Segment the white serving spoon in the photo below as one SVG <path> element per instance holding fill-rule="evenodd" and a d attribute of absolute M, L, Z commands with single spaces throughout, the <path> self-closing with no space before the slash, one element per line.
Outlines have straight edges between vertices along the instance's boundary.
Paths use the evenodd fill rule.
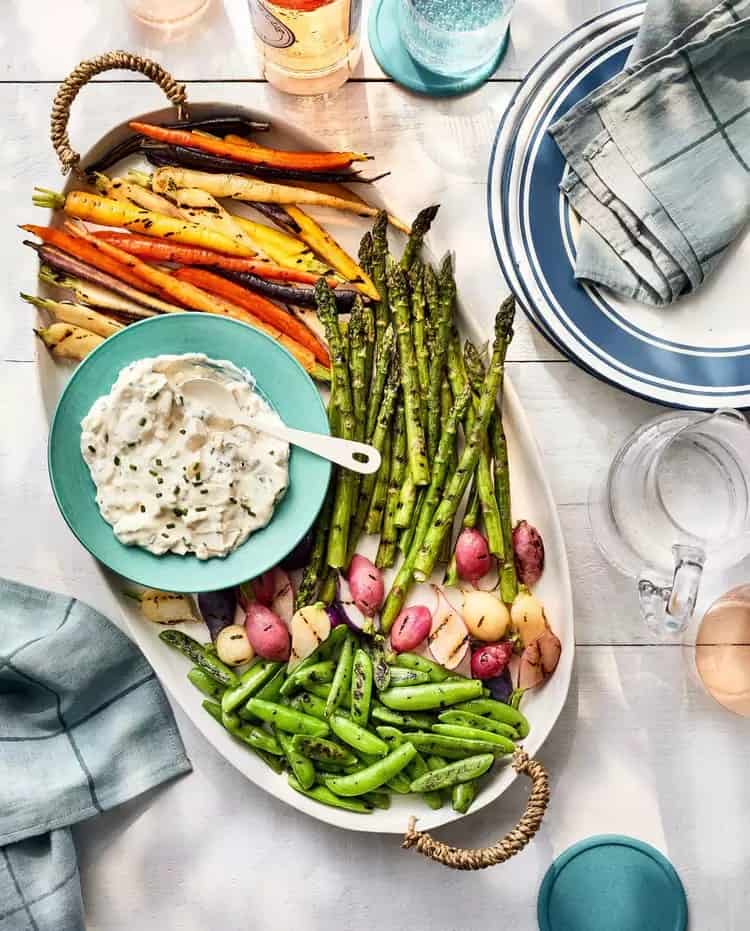
<path fill-rule="evenodd" d="M 211 410 L 217 417 L 229 421 L 235 425 L 245 426 L 305 449 L 320 457 L 362 474 L 370 474 L 377 471 L 381 463 L 380 453 L 372 445 L 295 429 L 260 418 L 247 418 L 241 412 L 231 391 L 217 381 L 198 377 L 184 382 L 180 387 L 182 395 Z"/>

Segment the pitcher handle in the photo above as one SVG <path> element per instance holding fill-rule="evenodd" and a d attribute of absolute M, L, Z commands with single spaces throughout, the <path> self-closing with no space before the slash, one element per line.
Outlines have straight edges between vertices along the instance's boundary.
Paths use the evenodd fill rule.
<path fill-rule="evenodd" d="M 672 550 L 675 564 L 675 568 L 671 586 L 658 586 L 642 575 L 638 582 L 639 602 L 643 619 L 650 628 L 656 632 L 676 633 L 685 629 L 694 611 L 705 559 L 705 552 L 698 547 L 686 545 L 673 545 Z"/>

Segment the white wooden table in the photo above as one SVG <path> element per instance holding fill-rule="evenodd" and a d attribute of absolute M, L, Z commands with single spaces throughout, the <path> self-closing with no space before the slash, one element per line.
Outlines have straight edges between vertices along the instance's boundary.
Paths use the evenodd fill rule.
<path fill-rule="evenodd" d="M 398 848 L 396 838 L 348 834 L 310 820 L 262 793 L 224 762 L 176 708 L 176 715 L 195 769 L 193 774 L 76 829 L 88 923 L 93 931 L 226 929 L 475 928 L 491 926 L 533 931 L 538 883 L 554 857 L 570 844 L 594 833 L 620 832 L 638 836 L 663 850 L 679 870 L 688 892 L 693 930 L 718 931 L 747 928 L 749 844 L 743 829 L 750 802 L 748 725 L 710 703 L 691 675 L 691 649 L 676 643 L 656 643 L 638 619 L 633 586 L 607 566 L 590 540 L 585 503 L 591 473 L 608 462 L 628 432 L 657 409 L 595 381 L 566 361 L 519 315 L 509 368 L 541 447 L 565 529 L 575 593 L 577 640 L 576 670 L 567 705 L 541 755 L 552 776 L 552 801 L 543 829 L 529 848 L 507 864 L 476 875 L 454 874 Z M 393 171 L 382 190 L 406 217 L 429 201 L 443 204 L 433 240 L 436 252 L 451 248 L 458 254 L 458 281 L 466 302 L 489 320 L 506 289 L 491 246 L 485 208 L 486 167 L 494 130 L 519 80 L 549 45 L 569 29 L 612 4 L 595 0 L 521 0 L 513 25 L 511 47 L 494 80 L 467 98 L 435 101 L 414 96 L 388 82 L 367 50 L 356 78 L 328 101 L 283 97 L 261 80 L 251 40 L 245 0 L 214 0 L 204 21 L 187 36 L 165 37 L 132 21 L 119 0 L 29 0 L 4 6 L 0 51 L 0 190 L 2 194 L 3 324 L 0 330 L 0 514 L 0 575 L 75 595 L 114 617 L 116 608 L 90 556 L 76 543 L 56 511 L 46 475 L 46 420 L 35 367 L 38 349 L 18 290 L 33 290 L 36 258 L 21 246 L 15 225 L 32 219 L 32 185 L 59 186 L 60 178 L 47 135 L 49 106 L 57 84 L 79 60 L 118 47 L 154 57 L 188 84 L 191 100 L 235 101 L 293 121 L 335 147 L 368 150 Z M 117 74 L 96 81 L 74 109 L 71 137 L 83 148 L 114 122 L 161 104 L 158 90 L 133 76 Z M 500 801 L 443 834 L 458 845 L 492 842 L 511 825 L 522 808 L 526 786 L 519 781 Z M 704 603 L 732 580 L 748 580 L 748 564 L 703 589 Z"/>

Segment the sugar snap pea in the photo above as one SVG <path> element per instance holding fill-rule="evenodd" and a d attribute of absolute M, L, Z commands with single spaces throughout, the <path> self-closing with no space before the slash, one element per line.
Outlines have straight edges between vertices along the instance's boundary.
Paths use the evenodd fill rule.
<path fill-rule="evenodd" d="M 401 795 L 407 795 L 411 794 L 410 784 L 410 780 L 404 772 L 399 772 L 384 784 L 386 787 L 396 794 Z"/>
<path fill-rule="evenodd" d="M 222 715 L 221 706 L 219 703 L 209 700 L 203 700 L 202 705 L 203 709 L 209 713 L 218 723 L 222 724 Z"/>
<path fill-rule="evenodd" d="M 431 771 L 425 760 L 419 752 L 417 752 L 412 762 L 407 769 L 407 775 L 412 782 Z M 443 802 L 440 791 L 421 792 L 421 797 L 426 804 L 433 810 L 441 809 Z"/>
<path fill-rule="evenodd" d="M 271 754 L 279 756 L 283 755 L 282 749 L 275 738 L 265 731 L 251 724 L 243 722 L 237 714 L 222 712 L 222 724 L 232 735 L 255 749 L 259 749 Z"/>
<path fill-rule="evenodd" d="M 390 686 L 399 686 L 424 684 L 431 681 L 429 673 L 397 666 L 390 666 Z"/>
<path fill-rule="evenodd" d="M 314 765 L 316 773 L 337 774 L 346 774 L 357 771 L 362 768 L 359 762 L 349 766 L 345 766 L 328 761 L 315 760 Z"/>
<path fill-rule="evenodd" d="M 414 744 L 417 749 L 425 753 L 433 753 L 451 759 L 462 759 L 473 755 L 490 753 L 499 755 L 503 753 L 502 749 L 495 744 L 487 741 L 473 740 L 442 735 L 434 733 L 416 732 L 406 732 L 405 737 Z"/>
<path fill-rule="evenodd" d="M 386 742 L 376 735 L 362 727 L 351 719 L 341 714 L 332 714 L 329 719 L 330 728 L 339 739 L 361 753 L 379 757 L 385 756 L 388 752 L 388 746 Z"/>
<path fill-rule="evenodd" d="M 376 728 L 377 733 L 393 747 L 397 747 L 404 743 L 407 739 L 401 731 L 389 725 L 383 725 Z M 410 781 L 429 771 L 429 766 L 418 751 L 407 770 L 408 776 Z M 424 793 L 422 797 L 426 804 L 435 811 L 443 805 L 440 793 Z"/>
<path fill-rule="evenodd" d="M 349 775 L 337 777 L 327 777 L 324 784 L 336 794 L 347 797 L 358 796 L 378 788 L 391 780 L 405 768 L 413 759 L 416 753 L 415 747 L 410 743 L 405 743 L 389 753 L 386 757 L 367 767 Z"/>
<path fill-rule="evenodd" d="M 472 756 L 447 765 L 439 769 L 431 770 L 411 783 L 411 790 L 415 792 L 434 791 L 453 786 L 459 783 L 471 781 L 482 775 L 490 769 L 494 761 L 494 757 L 489 753 Z"/>
<path fill-rule="evenodd" d="M 352 667 L 354 651 L 354 638 L 348 635 L 343 644 L 326 703 L 326 715 L 332 715 L 341 702 L 344 695 L 349 695 L 352 673 Z"/>
<path fill-rule="evenodd" d="M 390 792 L 379 790 L 375 790 L 360 797 L 362 800 L 376 808 L 383 809 L 389 809 L 391 804 Z"/>
<path fill-rule="evenodd" d="M 316 785 L 309 789 L 304 789 L 295 777 L 290 775 L 288 779 L 290 787 L 296 791 L 325 805 L 364 814 L 372 812 L 374 806 L 371 802 L 360 799 L 346 799 L 336 795 L 323 785 Z"/>
<path fill-rule="evenodd" d="M 468 712 L 452 709 L 438 714 L 439 721 L 446 724 L 453 724 L 476 728 L 502 735 L 514 740 L 519 739 L 519 734 L 512 726 L 492 719 Z"/>
<path fill-rule="evenodd" d="M 474 698 L 481 694 L 482 684 L 480 680 L 467 679 L 462 682 L 458 681 L 433 683 L 412 686 L 394 687 L 380 693 L 379 697 L 382 704 L 394 710 L 405 711 L 438 709 Z"/>
<path fill-rule="evenodd" d="M 222 711 L 229 713 L 246 703 L 248 699 L 260 689 L 263 684 L 273 677 L 282 664 L 261 659 L 242 674 L 238 686 L 225 692 L 222 699 Z"/>
<path fill-rule="evenodd" d="M 502 735 L 487 731 L 481 730 L 476 728 L 450 724 L 441 723 L 433 725 L 432 729 L 434 733 L 446 736 L 466 739 L 471 740 L 478 740 L 490 743 L 496 744 L 501 751 L 507 754 L 513 753 L 516 748 L 512 740 Z"/>
<path fill-rule="evenodd" d="M 279 700 L 281 687 L 285 680 L 286 672 L 285 664 L 281 664 L 281 667 L 274 674 L 258 691 L 253 697 L 266 701 L 270 701 L 275 702 Z M 257 720 L 247 709 L 246 705 L 241 708 L 237 712 L 243 720 Z"/>
<path fill-rule="evenodd" d="M 366 651 L 360 648 L 355 651 L 353 662 L 350 701 L 350 712 L 352 720 L 362 726 L 366 725 L 369 719 L 373 684 L 373 668 L 371 659 Z"/>
<path fill-rule="evenodd" d="M 440 682 L 450 678 L 451 674 L 438 664 L 425 657 L 412 653 L 407 652 L 396 655 L 395 664 L 400 667 L 428 673 L 432 682 Z"/>
<path fill-rule="evenodd" d="M 347 638 L 348 630 L 344 624 L 333 629 L 327 638 L 307 657 L 299 663 L 287 677 L 281 689 L 281 694 L 285 696 L 293 693 L 298 686 L 297 684 L 306 669 L 320 661 L 332 658 L 336 650 Z"/>
<path fill-rule="evenodd" d="M 304 790 L 310 789 L 315 781 L 315 770 L 311 761 L 305 756 L 294 749 L 291 736 L 277 728 L 275 732 L 278 741 L 281 747 L 294 775 Z"/>
<path fill-rule="evenodd" d="M 458 812 L 463 814 L 467 813 L 477 794 L 477 780 L 471 780 L 471 781 L 460 783 L 454 786 L 452 790 L 451 800 L 453 809 Z"/>
<path fill-rule="evenodd" d="M 307 683 L 330 683 L 333 677 L 335 666 L 334 660 L 322 660 L 304 668 L 301 672 L 297 683 L 303 688 Z"/>
<path fill-rule="evenodd" d="M 310 683 L 305 687 L 305 691 L 326 701 L 330 694 L 331 684 L 327 683 Z M 343 694 L 341 698 L 340 705 L 342 707 L 349 707 L 350 695 Z"/>
<path fill-rule="evenodd" d="M 197 666 L 213 678 L 228 688 L 234 688 L 239 684 L 239 680 L 235 672 L 223 663 L 216 657 L 207 653 L 201 643 L 183 632 L 175 629 L 168 629 L 160 632 L 159 637 L 163 642 L 182 653 Z"/>
<path fill-rule="evenodd" d="M 373 668 L 373 681 L 376 689 L 379 691 L 385 690 L 389 686 L 390 676 L 390 668 L 386 660 L 385 651 L 381 641 L 375 639 L 365 642 L 365 648 L 371 660 Z"/>
<path fill-rule="evenodd" d="M 405 740 L 404 734 L 396 728 L 390 725 L 380 725 L 375 728 L 376 732 L 383 740 L 390 741 L 396 741 L 397 745 Z"/>
<path fill-rule="evenodd" d="M 310 714 L 315 718 L 319 718 L 323 722 L 326 718 L 326 704 L 324 700 L 311 692 L 298 692 L 291 701 L 291 707 L 303 712 L 305 714 Z"/>
<path fill-rule="evenodd" d="M 311 715 L 321 720 L 325 720 L 325 700 L 307 691 L 296 694 L 291 700 L 291 707 L 306 714 Z"/>
<path fill-rule="evenodd" d="M 324 738 L 304 735 L 296 735 L 293 739 L 293 746 L 295 750 L 314 760 L 328 761 L 346 766 L 357 764 L 357 758 L 354 754 L 335 743 Z"/>
<path fill-rule="evenodd" d="M 489 717 L 496 721 L 507 724 L 515 728 L 522 739 L 528 736 L 530 729 L 528 721 L 520 711 L 502 702 L 486 698 L 480 698 L 473 700 L 466 701 L 455 709 Z"/>
<path fill-rule="evenodd" d="M 427 729 L 431 728 L 433 721 L 432 717 L 428 715 L 414 712 L 406 713 L 395 711 L 386 707 L 376 700 L 372 701 L 371 714 L 372 719 L 379 722 L 397 727 L 406 727 Z"/>
<path fill-rule="evenodd" d="M 225 691 L 225 687 L 210 676 L 203 670 L 198 667 L 193 667 L 188 674 L 189 681 L 205 695 L 216 702 L 220 702 L 221 698 Z"/>
<path fill-rule="evenodd" d="M 272 724 L 277 728 L 292 734 L 299 734 L 322 738 L 330 732 L 327 724 L 316 717 L 301 712 L 293 708 L 251 697 L 247 704 L 247 710 L 256 717 L 265 722 Z"/>
<path fill-rule="evenodd" d="M 284 767 L 282 762 L 278 756 L 267 752 L 260 748 L 251 746 L 250 749 L 267 765 L 275 772 L 279 774 L 283 771 Z M 207 700 L 201 705 L 219 724 L 223 725 L 221 705 L 217 703 Z"/>

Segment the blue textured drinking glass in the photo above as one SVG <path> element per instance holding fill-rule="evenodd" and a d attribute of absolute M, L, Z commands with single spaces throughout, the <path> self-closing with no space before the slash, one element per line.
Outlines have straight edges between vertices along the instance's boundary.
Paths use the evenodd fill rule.
<path fill-rule="evenodd" d="M 450 77 L 467 77 L 487 69 L 498 55 L 507 36 L 514 0 L 401 0 L 400 13 L 400 31 L 402 40 L 412 58 L 434 73 Z"/>

